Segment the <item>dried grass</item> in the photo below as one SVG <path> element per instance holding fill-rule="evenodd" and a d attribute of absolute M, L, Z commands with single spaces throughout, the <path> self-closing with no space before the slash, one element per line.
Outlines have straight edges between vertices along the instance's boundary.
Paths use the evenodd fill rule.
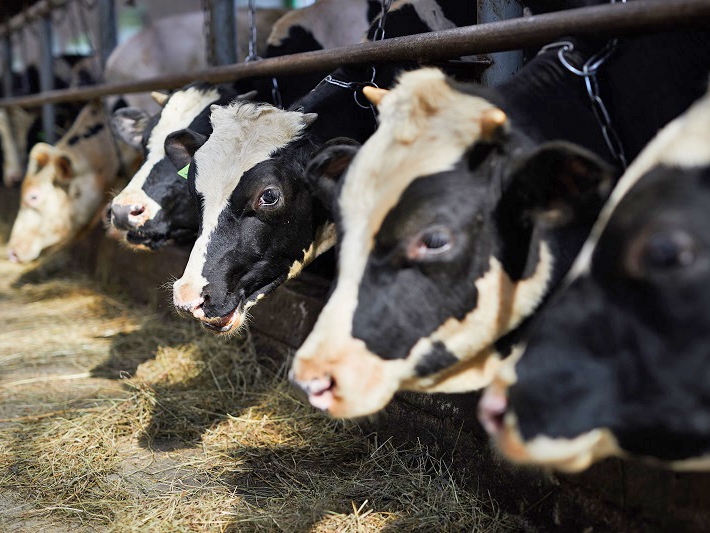
<path fill-rule="evenodd" d="M 267 354 L 249 334 L 237 339 L 220 339 L 187 322 L 153 314 L 96 291 L 85 278 L 64 272 L 59 277 L 26 284 L 13 283 L 28 270 L 0 262 L 0 399 L 0 530 L 35 531 L 179 532 L 206 531 L 364 532 L 385 531 L 514 531 L 517 524 L 497 512 L 493 502 L 483 502 L 459 485 L 446 463 L 431 456 L 416 439 L 404 448 L 362 434 L 358 426 L 333 421 L 302 404 L 285 381 L 288 353 Z"/>

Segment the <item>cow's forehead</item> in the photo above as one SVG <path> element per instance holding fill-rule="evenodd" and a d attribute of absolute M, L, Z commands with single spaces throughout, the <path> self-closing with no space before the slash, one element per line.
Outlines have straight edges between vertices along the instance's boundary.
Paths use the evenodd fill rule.
<path fill-rule="evenodd" d="M 448 83 L 443 73 L 436 69 L 422 69 L 404 74 L 396 88 L 388 93 L 379 106 L 380 124 L 377 130 L 361 149 L 347 172 L 338 202 L 344 233 L 343 253 L 352 252 L 363 257 L 371 250 L 374 237 L 386 215 L 398 202 L 402 194 L 412 182 L 418 178 L 451 170 L 464 154 L 481 137 L 480 118 L 483 111 L 495 107 L 488 100 L 457 91 Z M 351 239 L 360 244 L 344 244 Z M 350 264 L 346 258 L 341 264 Z"/>
<path fill-rule="evenodd" d="M 594 250 L 602 234 L 619 203 L 642 178 L 654 168 L 662 165 L 681 169 L 710 165 L 710 91 L 685 113 L 668 124 L 655 136 L 628 168 L 617 184 L 581 250 L 567 278 L 567 283 L 578 277 L 589 273 Z"/>
<path fill-rule="evenodd" d="M 204 88 L 190 87 L 172 94 L 161 111 L 157 122 L 151 131 L 147 146 L 150 155 L 156 154 L 161 158 L 165 156 L 164 143 L 167 136 L 171 133 L 189 127 L 192 121 L 211 103 L 217 101 L 220 97 L 217 87 Z"/>

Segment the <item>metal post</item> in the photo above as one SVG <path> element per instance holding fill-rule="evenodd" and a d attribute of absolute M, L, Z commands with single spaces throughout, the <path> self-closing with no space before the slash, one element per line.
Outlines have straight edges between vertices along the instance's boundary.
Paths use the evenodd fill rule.
<path fill-rule="evenodd" d="M 3 67 L 3 81 L 2 85 L 4 96 L 12 96 L 13 92 L 12 60 L 12 46 L 10 33 L 7 33 L 0 38 L 0 42 Z"/>
<path fill-rule="evenodd" d="M 98 17 L 99 39 L 99 48 L 101 65 L 102 71 L 109 56 L 117 45 L 117 34 L 116 13 L 114 0 L 98 0 Z"/>
<path fill-rule="evenodd" d="M 210 0 L 208 3 L 210 11 L 209 16 L 209 33 L 207 45 L 211 48 L 208 56 L 213 66 L 233 64 L 237 62 L 236 41 L 236 32 L 234 0 Z"/>
<path fill-rule="evenodd" d="M 523 53 L 521 49 L 515 51 L 491 54 L 489 56 L 492 61 L 492 65 L 483 72 L 482 83 L 487 86 L 495 86 L 508 79 L 522 67 L 523 59 Z M 477 0 L 477 18 L 478 24 L 500 21 L 523 16 L 523 6 L 516 0 Z"/>
<path fill-rule="evenodd" d="M 52 50 L 52 26 L 51 13 L 39 18 L 40 61 L 39 59 L 40 87 L 41 92 L 50 91 L 54 89 L 53 63 Z M 42 107 L 42 124 L 46 142 L 52 144 L 56 141 L 55 126 L 55 108 L 53 104 L 44 104 Z"/>

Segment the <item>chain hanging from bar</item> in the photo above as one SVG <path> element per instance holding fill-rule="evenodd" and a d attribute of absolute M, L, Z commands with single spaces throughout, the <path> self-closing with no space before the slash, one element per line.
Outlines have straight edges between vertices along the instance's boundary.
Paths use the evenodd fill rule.
<path fill-rule="evenodd" d="M 583 79 L 592 110 L 599 125 L 606 144 L 611 153 L 623 170 L 627 169 L 628 163 L 622 141 L 613 125 L 610 114 L 601 96 L 597 74 L 600 67 L 609 59 L 616 49 L 619 40 L 615 38 L 608 41 L 604 47 L 592 56 L 582 65 L 581 69 L 574 66 L 567 55 L 574 51 L 574 44 L 569 41 L 560 41 L 546 45 L 539 51 L 538 55 L 558 48 L 558 58 L 560 62 L 569 72 Z M 621 3 L 625 4 L 626 0 L 617 0 Z M 616 0 L 611 0 L 611 3 L 616 3 Z"/>
<path fill-rule="evenodd" d="M 362 89 L 366 86 L 378 87 L 375 81 L 377 71 L 374 65 L 370 69 L 371 74 L 368 81 L 362 82 L 349 82 L 338 79 L 329 74 L 319 84 L 327 83 L 342 88 L 352 90 L 355 103 L 362 109 L 368 109 L 372 112 L 375 123 L 379 124 L 377 113 L 373 104 L 369 102 L 362 103 L 359 99 Z M 387 15 L 393 0 L 381 0 L 381 10 L 377 27 L 373 35 L 372 42 L 383 40 L 385 37 L 385 27 Z"/>
<path fill-rule="evenodd" d="M 255 0 L 249 0 L 249 7 L 248 18 L 250 29 L 248 48 L 248 54 L 244 61 L 245 64 L 253 61 L 263 59 L 258 55 L 257 46 L 257 20 Z M 271 88 L 272 101 L 275 107 L 283 109 L 283 102 L 277 78 L 272 75 L 271 80 L 272 87 Z"/>
<path fill-rule="evenodd" d="M 207 65 L 212 66 L 214 58 L 213 55 L 212 38 L 210 26 L 211 24 L 211 0 L 202 0 L 202 7 L 204 15 L 203 24 L 203 33 L 205 49 L 205 56 Z"/>

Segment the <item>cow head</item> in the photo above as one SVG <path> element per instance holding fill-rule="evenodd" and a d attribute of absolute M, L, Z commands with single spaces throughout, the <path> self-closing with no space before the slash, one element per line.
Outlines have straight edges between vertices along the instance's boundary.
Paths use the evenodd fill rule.
<path fill-rule="evenodd" d="M 339 271 L 334 291 L 293 363 L 292 379 L 308 393 L 312 404 L 339 418 L 366 415 L 384 407 L 398 389 L 435 392 L 472 390 L 488 385 L 501 360 L 495 343 L 534 311 L 546 293 L 554 272 L 553 255 L 557 251 L 546 236 L 553 231 L 574 231 L 582 225 L 592 226 L 588 216 L 602 205 L 598 187 L 608 177 L 602 164 L 588 152 L 560 142 L 535 147 L 509 124 L 504 113 L 484 98 L 460 92 L 438 70 L 426 69 L 405 74 L 395 90 L 374 95 L 379 104 L 380 127 L 355 156 L 342 182 L 336 204 L 339 247 Z"/>
<path fill-rule="evenodd" d="M 649 458 L 675 468 L 707 468 L 710 451 L 710 354 L 708 340 L 710 323 L 710 95 L 668 126 L 644 150 L 621 180 L 571 272 L 566 286 L 541 313 L 523 356 L 506 361 L 504 370 L 483 396 L 479 409 L 480 419 L 506 457 L 518 462 L 534 463 L 568 471 L 579 471 L 605 456 L 629 454 Z"/>
<path fill-rule="evenodd" d="M 188 179 L 201 207 L 200 232 L 183 275 L 173 286 L 174 303 L 177 308 L 192 315 L 213 331 L 224 333 L 236 330 L 244 321 L 248 309 L 282 282 L 298 274 L 304 265 L 333 244 L 332 224 L 327 223 L 323 209 L 310 195 L 301 178 L 305 167 L 316 146 L 306 131 L 317 115 L 281 110 L 266 104 L 236 102 L 226 107 L 212 106 L 211 118 L 214 130 L 209 139 L 191 130 L 172 133 L 166 140 L 166 151 L 177 168 L 189 165 Z"/>
<path fill-rule="evenodd" d="M 179 175 L 178 170 L 166 155 L 164 146 L 166 137 L 172 132 L 188 128 L 206 136 L 210 134 L 209 108 L 211 104 L 225 104 L 237 95 L 232 90 L 198 82 L 182 89 L 169 96 L 154 93 L 154 97 L 165 107 L 153 117 L 135 108 L 125 108 L 115 111 L 112 120 L 113 128 L 125 142 L 143 151 L 145 162 L 131 180 L 127 187 L 114 198 L 111 205 L 111 222 L 116 228 L 127 231 L 126 242 L 133 247 L 154 250 L 168 243 L 191 244 L 195 240 L 198 229 L 198 215 L 185 178 Z M 239 98 L 245 99 L 253 95 L 249 94 Z"/>
<path fill-rule="evenodd" d="M 36 259 L 42 251 L 57 248 L 69 242 L 98 219 L 100 208 L 107 190 L 115 180 L 119 166 L 118 152 L 111 134 L 106 115 L 99 102 L 89 104 L 82 110 L 69 132 L 54 146 L 38 142 L 30 152 L 27 174 L 22 185 L 20 209 L 13 226 L 8 247 L 10 260 L 24 262 Z"/>

